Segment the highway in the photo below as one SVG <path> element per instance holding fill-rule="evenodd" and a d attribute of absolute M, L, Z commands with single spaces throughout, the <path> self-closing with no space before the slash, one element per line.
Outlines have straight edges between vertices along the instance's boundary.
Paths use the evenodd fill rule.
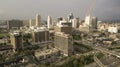
<path fill-rule="evenodd" d="M 79 56 L 84 55 L 85 56 L 98 52 L 94 50 L 91 51 L 86 53 L 81 54 L 81 53 L 76 54 L 76 56 Z"/>
<path fill-rule="evenodd" d="M 107 53 L 114 56 L 119 57 L 120 57 L 120 53 L 118 52 L 112 51 L 102 47 L 100 47 L 96 46 L 98 47 L 93 47 L 93 48 L 102 52 Z"/>
<path fill-rule="evenodd" d="M 105 67 L 107 66 L 103 65 L 101 61 L 95 56 L 94 57 L 94 61 L 101 67 Z"/>
<path fill-rule="evenodd" d="M 120 53 L 118 52 L 112 51 L 107 49 L 103 47 L 93 45 L 91 42 L 85 41 L 75 41 L 75 42 L 84 44 L 85 45 L 91 46 L 92 48 L 100 51 L 105 53 L 118 57 L 116 58 L 120 58 Z"/>

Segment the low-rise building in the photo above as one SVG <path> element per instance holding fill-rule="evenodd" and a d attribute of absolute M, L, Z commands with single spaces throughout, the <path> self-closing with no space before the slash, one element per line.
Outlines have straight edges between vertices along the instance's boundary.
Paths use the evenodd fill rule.
<path fill-rule="evenodd" d="M 35 56 L 41 63 L 48 62 L 54 62 L 59 55 L 60 57 L 60 51 L 58 49 L 54 48 L 50 49 L 47 49 L 42 51 L 40 50 L 35 51 Z"/>

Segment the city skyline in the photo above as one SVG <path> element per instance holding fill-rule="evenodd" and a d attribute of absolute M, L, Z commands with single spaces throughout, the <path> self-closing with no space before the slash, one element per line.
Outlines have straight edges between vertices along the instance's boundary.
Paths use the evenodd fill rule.
<path fill-rule="evenodd" d="M 30 19 L 35 17 L 35 14 L 39 13 L 44 20 L 47 19 L 48 14 L 49 15 L 53 17 L 54 18 L 61 17 L 65 17 L 70 13 L 72 12 L 73 13 L 75 17 L 79 17 L 80 19 L 84 19 L 86 14 L 86 12 L 89 8 L 89 4 L 90 5 L 92 0 L 70 0 L 72 1 L 66 0 L 50 0 L 52 1 L 44 0 L 40 0 L 42 1 L 36 0 L 24 0 L 26 1 L 22 0 L 18 0 L 20 1 L 15 0 L 9 1 L 5 0 L 1 0 L 0 3 L 0 20 L 5 19 Z M 118 20 L 120 17 L 120 11 L 119 13 L 120 8 L 119 6 L 120 1 L 118 0 L 96 0 L 95 5 L 94 5 L 92 10 L 91 13 L 92 16 L 96 16 L 101 20 Z"/>
<path fill-rule="evenodd" d="M 120 12 L 120 8 L 119 6 L 120 0 L 33 0 L 9 0 L 11 1 L 5 0 L 0 0 L 0 67 L 120 67 Z"/>

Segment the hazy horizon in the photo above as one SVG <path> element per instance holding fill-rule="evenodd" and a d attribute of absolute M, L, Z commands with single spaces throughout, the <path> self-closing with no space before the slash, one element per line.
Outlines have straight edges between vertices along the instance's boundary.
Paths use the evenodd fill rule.
<path fill-rule="evenodd" d="M 92 0 L 83 0 L 85 1 L 81 0 L 0 0 L 0 20 L 5 19 L 30 19 L 35 18 L 35 16 L 37 13 L 41 15 L 42 19 L 46 19 L 48 15 L 52 16 L 53 18 L 62 17 L 67 17 L 68 14 L 72 12 L 73 13 L 75 17 L 79 17 L 80 19 L 84 19 L 85 15 L 86 15 L 86 11 L 87 11 Z M 98 17 L 101 20 L 119 20 L 120 18 L 120 0 L 96 0 L 96 2 L 91 12 L 91 15 L 94 16 Z"/>

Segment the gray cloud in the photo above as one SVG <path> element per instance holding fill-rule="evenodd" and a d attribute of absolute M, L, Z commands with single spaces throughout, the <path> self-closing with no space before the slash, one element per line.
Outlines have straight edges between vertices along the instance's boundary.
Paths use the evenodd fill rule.
<path fill-rule="evenodd" d="M 1 18 L 0 16 L 0 19 L 13 19 L 11 18 L 25 19 L 34 18 L 36 13 L 40 13 L 43 19 L 46 19 L 47 15 L 50 15 L 55 18 L 61 16 L 65 17 L 71 12 L 73 12 L 76 17 L 81 17 L 79 18 L 84 19 L 86 12 L 90 4 L 90 2 L 93 0 L 0 0 L 0 10 L 5 10 L 4 16 L 3 14 Z M 120 17 L 120 11 L 119 13 L 120 9 L 120 0 L 96 0 L 96 4 L 94 6 L 92 12 L 91 10 L 91 15 L 96 16 L 101 20 L 105 20 L 105 19 L 109 20 L 114 19 L 119 19 Z"/>

